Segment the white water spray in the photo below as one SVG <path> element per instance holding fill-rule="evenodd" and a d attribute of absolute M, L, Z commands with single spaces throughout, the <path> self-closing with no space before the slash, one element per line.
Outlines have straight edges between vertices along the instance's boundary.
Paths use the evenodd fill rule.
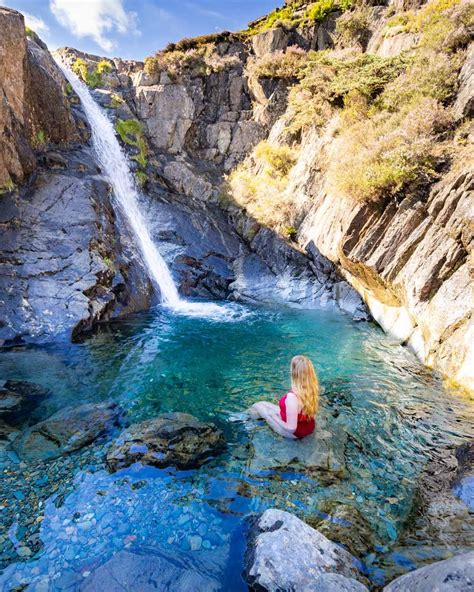
<path fill-rule="evenodd" d="M 236 318 L 229 307 L 210 303 L 189 302 L 180 298 L 169 268 L 152 240 L 147 224 L 139 208 L 139 198 L 134 179 L 126 157 L 118 141 L 112 123 L 93 98 L 86 85 L 59 61 L 58 65 L 80 99 L 84 110 L 92 130 L 92 141 L 98 160 L 112 187 L 116 203 L 125 217 L 136 240 L 151 278 L 160 291 L 163 304 L 175 311 L 189 315 L 223 318 Z"/>

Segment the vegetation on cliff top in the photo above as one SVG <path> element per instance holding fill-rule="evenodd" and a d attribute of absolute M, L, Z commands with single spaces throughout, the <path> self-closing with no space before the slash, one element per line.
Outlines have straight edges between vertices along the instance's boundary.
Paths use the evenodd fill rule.
<path fill-rule="evenodd" d="M 353 200 L 383 204 L 387 200 L 398 196 L 423 192 L 449 160 L 455 128 L 450 104 L 455 95 L 458 73 L 465 57 L 465 49 L 469 40 L 468 28 L 473 21 L 473 6 L 458 0 L 434 0 L 417 11 L 410 11 L 396 17 L 396 27 L 402 25 L 404 30 L 418 33 L 418 42 L 416 47 L 395 57 L 385 58 L 362 53 L 353 49 L 302 52 L 293 48 L 249 61 L 248 72 L 257 76 L 297 79 L 297 83 L 290 89 L 286 119 L 287 129 L 279 141 L 291 140 L 293 146 L 298 145 L 303 135 L 311 128 L 324 128 L 330 120 L 337 122 L 333 144 L 337 148 L 322 166 L 332 192 L 342 194 Z M 288 203 L 291 197 L 260 189 L 268 180 L 268 175 L 261 173 L 257 147 L 230 177 L 235 199 L 260 221 L 281 228 L 293 222 Z M 360 4 L 337 20 L 337 31 L 341 45 L 352 46 L 355 39 L 363 46 L 368 8 Z M 281 193 L 285 194 L 286 186 L 280 182 Z M 392 19 L 388 28 L 395 26 Z"/>
<path fill-rule="evenodd" d="M 240 64 L 240 58 L 236 55 L 220 55 L 213 43 L 204 43 L 191 46 L 187 49 L 180 49 L 168 50 L 157 52 L 154 56 L 145 58 L 145 70 L 148 74 L 152 75 L 165 72 L 172 78 L 186 74 L 193 76 L 205 76 L 215 72 L 219 72 L 229 68 L 234 67 Z M 179 42 L 176 46 L 180 46 Z"/>

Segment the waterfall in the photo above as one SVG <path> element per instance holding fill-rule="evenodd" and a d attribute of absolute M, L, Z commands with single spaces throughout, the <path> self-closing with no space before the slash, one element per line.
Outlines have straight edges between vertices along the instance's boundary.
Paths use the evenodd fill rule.
<path fill-rule="evenodd" d="M 180 298 L 177 288 L 173 280 L 170 270 L 153 241 L 145 219 L 139 208 L 139 197 L 134 178 L 127 159 L 117 139 L 113 125 L 105 113 L 93 98 L 87 86 L 58 60 L 58 65 L 80 99 L 92 131 L 92 142 L 99 163 L 113 190 L 114 201 L 125 218 L 133 235 L 149 274 L 150 278 L 159 289 L 161 294 L 162 303 L 175 311 L 196 316 L 227 317 L 229 313 L 228 307 L 211 303 L 189 302 Z"/>

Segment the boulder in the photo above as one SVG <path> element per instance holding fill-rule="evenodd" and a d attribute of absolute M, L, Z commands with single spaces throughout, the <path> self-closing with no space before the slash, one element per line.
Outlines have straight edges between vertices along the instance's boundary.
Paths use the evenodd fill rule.
<path fill-rule="evenodd" d="M 174 466 L 180 469 L 187 469 L 196 468 L 203 464 L 208 458 L 217 454 L 225 447 L 225 441 L 222 433 L 214 424 L 201 422 L 191 415 L 177 412 L 164 414 L 143 422 L 132 425 L 122 433 L 112 446 L 107 456 L 107 463 L 112 470 L 118 470 L 137 462 L 161 468 L 169 466 Z"/>
<path fill-rule="evenodd" d="M 169 592 L 200 591 L 213 592 L 221 589 L 219 582 L 204 572 L 200 572 L 189 560 L 181 557 L 174 551 L 172 557 L 160 552 L 141 554 L 121 550 L 105 563 L 92 572 L 80 588 L 81 592 L 125 592 L 129 590 L 139 590 L 143 592 L 156 592 L 156 590 L 165 590 Z"/>
<path fill-rule="evenodd" d="M 271 591 L 289 591 L 320 590 L 314 586 L 318 579 L 328 573 L 340 575 L 350 580 L 344 583 L 349 585 L 351 580 L 359 580 L 361 576 L 356 566 L 357 560 L 349 553 L 291 514 L 277 509 L 269 509 L 262 514 L 251 530 L 245 561 L 245 571 L 246 579 L 251 589 Z M 356 591 L 357 587 L 351 589 Z"/>
<path fill-rule="evenodd" d="M 4 419 L 11 423 L 15 424 L 20 422 L 48 395 L 48 390 L 38 385 L 25 381 L 7 380 L 0 388 L 0 418 Z"/>
<path fill-rule="evenodd" d="M 115 424 L 120 416 L 120 409 L 115 403 L 104 403 L 98 404 L 90 403 L 75 407 L 68 407 L 56 413 L 49 418 L 31 427 L 18 437 L 13 443 L 14 450 L 22 459 L 30 461 L 43 461 L 55 458 L 79 449 L 92 442 Z"/>
<path fill-rule="evenodd" d="M 249 469 L 253 472 L 257 472 L 290 466 L 293 470 L 302 469 L 327 472 L 341 477 L 345 471 L 345 460 L 344 456 L 347 434 L 338 424 L 329 425 L 325 419 L 318 417 L 316 428 L 312 434 L 301 440 L 292 440 L 283 438 L 272 431 L 267 427 L 255 430 L 251 435 L 251 444 L 253 451 L 249 465 Z"/>
<path fill-rule="evenodd" d="M 303 592 L 368 592 L 368 588 L 363 584 L 352 578 L 348 578 L 339 574 L 329 573 L 325 573 L 316 578 L 313 583 L 304 587 Z"/>
<path fill-rule="evenodd" d="M 283 51 L 287 48 L 289 40 L 289 33 L 281 27 L 275 27 L 262 32 L 252 37 L 252 44 L 254 52 L 257 57 L 261 57 L 269 53 L 273 53 L 277 51 Z"/>
<path fill-rule="evenodd" d="M 386 592 L 471 592 L 474 588 L 474 550 L 473 552 L 462 554 L 443 561 L 437 562 L 404 575 L 396 579 L 383 589 Z"/>

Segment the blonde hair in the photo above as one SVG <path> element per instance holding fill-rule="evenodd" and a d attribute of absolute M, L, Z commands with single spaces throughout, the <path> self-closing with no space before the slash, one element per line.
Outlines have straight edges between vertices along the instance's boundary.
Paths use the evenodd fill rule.
<path fill-rule="evenodd" d="M 306 417 L 310 418 L 314 417 L 318 409 L 319 403 L 319 384 L 314 367 L 310 359 L 302 355 L 298 355 L 292 358 L 291 365 L 291 382 L 292 390 L 298 397 L 302 408 L 302 412 Z"/>

